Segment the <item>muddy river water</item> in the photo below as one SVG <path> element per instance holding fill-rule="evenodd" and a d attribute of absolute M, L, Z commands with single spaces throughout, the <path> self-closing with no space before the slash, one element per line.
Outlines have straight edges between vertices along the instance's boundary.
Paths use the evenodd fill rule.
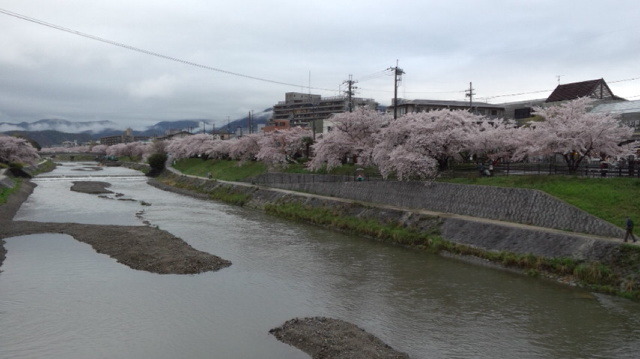
<path fill-rule="evenodd" d="M 194 275 L 162 275 L 133 270 L 63 234 L 40 234 L 6 239 L 7 257 L 0 272 L 0 358 L 309 358 L 306 354 L 275 339 L 268 331 L 293 317 L 327 316 L 352 322 L 414 358 L 636 358 L 640 356 L 640 304 L 541 280 L 406 249 L 385 245 L 316 227 L 281 220 L 253 210 L 194 199 L 152 188 L 138 172 L 123 168 L 95 169 L 92 164 L 65 163 L 54 171 L 34 179 L 38 186 L 16 215 L 17 220 L 111 224 L 140 226 L 144 220 L 185 240 L 194 247 L 229 260 L 234 264 L 217 272 Z M 69 191 L 73 180 L 108 181 L 114 194 L 103 196 Z"/>

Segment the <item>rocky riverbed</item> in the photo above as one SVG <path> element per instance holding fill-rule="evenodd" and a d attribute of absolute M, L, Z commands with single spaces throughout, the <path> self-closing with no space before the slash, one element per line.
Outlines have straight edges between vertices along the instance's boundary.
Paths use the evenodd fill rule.
<path fill-rule="evenodd" d="M 11 196 L 6 204 L 0 206 L 0 253 L 0 266 L 4 259 L 6 251 L 3 245 L 3 238 L 39 233 L 62 233 L 67 234 L 82 242 L 90 244 L 97 252 L 106 254 L 114 258 L 119 262 L 134 269 L 163 274 L 193 274 L 210 271 L 214 271 L 230 266 L 231 262 L 214 255 L 195 249 L 181 239 L 168 232 L 149 226 L 132 226 L 98 225 L 71 223 L 53 223 L 22 221 L 11 221 L 22 203 L 31 193 L 35 185 L 29 182 L 23 182 L 19 191 Z M 75 182 L 73 190 L 88 193 L 106 193 L 109 184 L 105 182 L 90 182 Z"/>
<path fill-rule="evenodd" d="M 297 318 L 287 321 L 281 326 L 270 330 L 271 334 L 281 341 L 297 348 L 310 355 L 314 359 L 404 359 L 410 357 L 406 354 L 395 350 L 374 336 L 353 324 L 337 319 L 321 317 L 314 317 L 310 318 Z"/>

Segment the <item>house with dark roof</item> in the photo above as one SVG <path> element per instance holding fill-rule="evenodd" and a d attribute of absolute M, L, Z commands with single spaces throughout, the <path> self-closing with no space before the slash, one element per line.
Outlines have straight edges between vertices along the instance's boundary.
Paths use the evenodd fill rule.
<path fill-rule="evenodd" d="M 553 102 L 568 101 L 583 97 L 587 97 L 599 100 L 620 101 L 626 101 L 625 99 L 615 96 L 602 77 L 601 79 L 578 82 L 558 85 L 545 102 L 549 103 Z"/>
<path fill-rule="evenodd" d="M 568 101 L 583 97 L 588 97 L 596 100 L 595 107 L 601 104 L 627 102 L 625 99 L 614 95 L 612 91 L 603 79 L 592 80 L 563 84 L 557 86 L 547 99 L 531 100 L 501 104 L 505 109 L 505 117 L 518 120 L 530 118 L 533 114 L 533 107 L 540 106 L 553 106 L 556 102 Z"/>

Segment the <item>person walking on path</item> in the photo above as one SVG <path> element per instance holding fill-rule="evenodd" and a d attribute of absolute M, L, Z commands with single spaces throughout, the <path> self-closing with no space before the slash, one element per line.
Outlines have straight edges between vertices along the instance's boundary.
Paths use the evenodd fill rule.
<path fill-rule="evenodd" d="M 627 241 L 629 237 L 630 236 L 634 243 L 637 241 L 633 233 L 633 229 L 634 225 L 633 221 L 628 217 L 627 216 L 626 223 L 626 231 L 624 239 L 624 242 L 628 242 Z"/>

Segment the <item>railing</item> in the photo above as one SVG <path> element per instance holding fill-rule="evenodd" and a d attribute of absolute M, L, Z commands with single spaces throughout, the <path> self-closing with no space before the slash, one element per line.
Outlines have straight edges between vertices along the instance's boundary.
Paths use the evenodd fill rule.
<path fill-rule="evenodd" d="M 635 177 L 640 178 L 640 165 L 632 165 L 631 168 L 628 164 L 622 165 L 610 165 L 603 167 L 599 164 L 588 164 L 579 166 L 575 171 L 571 172 L 565 163 L 541 162 L 537 163 L 501 163 L 495 166 L 489 175 L 496 176 L 525 175 L 565 175 L 591 177 Z M 457 173 L 482 176 L 486 175 L 486 172 L 482 173 L 479 166 L 454 166 L 453 170 L 454 174 Z M 485 164 L 484 169 L 489 171 L 489 166 Z"/>
<path fill-rule="evenodd" d="M 381 181 L 383 177 L 378 177 L 365 175 L 361 176 L 355 175 L 332 175 L 312 174 L 290 173 L 278 173 L 268 173 L 247 179 L 246 181 L 253 184 L 264 185 L 277 184 L 308 183 L 335 182 L 348 182 L 371 181 Z"/>

